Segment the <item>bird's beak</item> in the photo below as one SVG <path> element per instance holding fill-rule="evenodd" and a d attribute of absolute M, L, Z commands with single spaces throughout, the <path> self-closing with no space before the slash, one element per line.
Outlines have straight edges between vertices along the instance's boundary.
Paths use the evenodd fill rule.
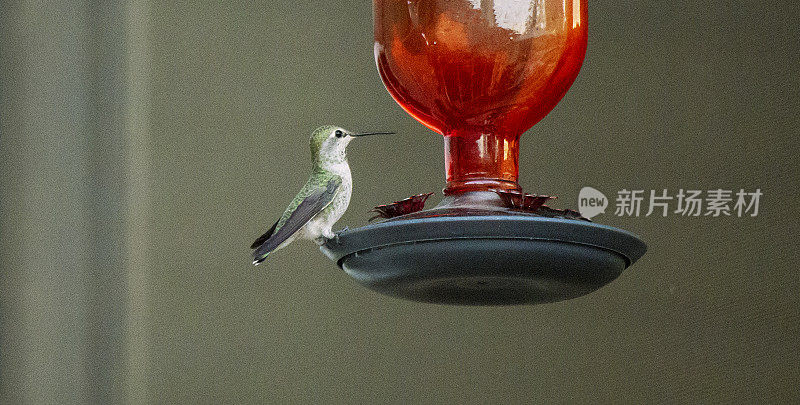
<path fill-rule="evenodd" d="M 366 136 L 375 135 L 383 135 L 396 134 L 393 132 L 369 132 L 367 133 L 348 133 L 349 136 L 356 137 Z"/>

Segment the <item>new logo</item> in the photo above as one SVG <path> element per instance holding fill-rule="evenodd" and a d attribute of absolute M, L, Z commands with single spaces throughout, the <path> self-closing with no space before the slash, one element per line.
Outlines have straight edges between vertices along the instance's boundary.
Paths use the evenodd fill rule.
<path fill-rule="evenodd" d="M 589 219 L 597 215 L 605 212 L 605 210 L 609 203 L 608 198 L 603 193 L 596 189 L 591 187 L 583 187 L 579 193 L 579 203 L 578 208 L 581 215 Z"/>

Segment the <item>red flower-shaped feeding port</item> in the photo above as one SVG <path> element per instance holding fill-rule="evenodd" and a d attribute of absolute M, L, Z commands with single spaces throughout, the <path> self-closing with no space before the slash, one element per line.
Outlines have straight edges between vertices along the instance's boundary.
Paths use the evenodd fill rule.
<path fill-rule="evenodd" d="M 506 207 L 516 209 L 527 211 L 535 211 L 545 204 L 545 202 L 552 199 L 556 199 L 558 197 L 543 195 L 534 195 L 525 193 L 518 191 L 514 191 L 496 190 L 497 194 L 501 197 Z"/>
<path fill-rule="evenodd" d="M 496 192 L 501 198 L 507 208 L 528 212 L 548 217 L 572 219 L 578 219 L 588 221 L 590 220 L 582 216 L 576 211 L 568 209 L 555 209 L 543 204 L 552 199 L 556 199 L 556 196 L 536 195 L 529 194 L 519 191 L 497 190 Z"/>
<path fill-rule="evenodd" d="M 370 222 L 378 218 L 388 219 L 420 211 L 422 210 L 427 199 L 435 193 L 432 192 L 430 193 L 420 194 L 389 204 L 376 206 L 368 212 L 375 212 L 377 215 L 369 219 Z"/>

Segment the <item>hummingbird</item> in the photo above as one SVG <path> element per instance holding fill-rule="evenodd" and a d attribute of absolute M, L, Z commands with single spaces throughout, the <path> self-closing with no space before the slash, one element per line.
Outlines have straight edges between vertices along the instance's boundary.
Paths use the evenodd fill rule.
<path fill-rule="evenodd" d="M 314 130 L 310 138 L 310 148 L 313 161 L 311 175 L 300 191 L 294 198 L 278 220 L 266 232 L 253 242 L 253 264 L 257 265 L 263 262 L 270 253 L 286 246 L 297 238 L 314 240 L 319 246 L 336 236 L 331 227 L 341 218 L 349 204 L 352 191 L 352 178 L 346 155 L 346 146 L 356 137 L 371 135 L 393 134 L 393 132 L 352 133 L 342 128 L 326 124 Z"/>

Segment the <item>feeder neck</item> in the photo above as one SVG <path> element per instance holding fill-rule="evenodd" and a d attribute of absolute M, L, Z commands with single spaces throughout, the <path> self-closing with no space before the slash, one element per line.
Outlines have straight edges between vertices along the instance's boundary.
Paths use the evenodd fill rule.
<path fill-rule="evenodd" d="M 447 185 L 444 191 L 444 195 L 453 195 L 471 191 L 510 190 L 519 190 L 518 179 L 519 135 L 503 135 L 479 131 L 457 130 L 444 133 L 444 144 Z"/>

